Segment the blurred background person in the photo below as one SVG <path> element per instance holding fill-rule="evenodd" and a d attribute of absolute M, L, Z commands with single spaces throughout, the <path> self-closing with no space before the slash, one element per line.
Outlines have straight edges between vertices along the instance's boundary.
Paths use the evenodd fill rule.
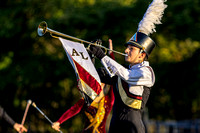
<path fill-rule="evenodd" d="M 15 122 L 6 112 L 3 107 L 0 106 L 0 119 L 3 119 L 13 126 L 13 128 L 18 132 L 22 132 L 20 133 L 24 132 L 27 132 L 27 130 L 24 126 L 20 124 Z"/>

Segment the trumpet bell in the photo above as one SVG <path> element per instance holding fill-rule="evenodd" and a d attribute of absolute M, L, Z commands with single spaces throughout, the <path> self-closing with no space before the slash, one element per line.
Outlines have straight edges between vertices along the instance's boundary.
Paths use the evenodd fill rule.
<path fill-rule="evenodd" d="M 40 23 L 38 27 L 37 32 L 39 36 L 43 36 L 47 31 L 47 27 L 48 29 L 47 24 L 44 20 L 43 22 Z"/>

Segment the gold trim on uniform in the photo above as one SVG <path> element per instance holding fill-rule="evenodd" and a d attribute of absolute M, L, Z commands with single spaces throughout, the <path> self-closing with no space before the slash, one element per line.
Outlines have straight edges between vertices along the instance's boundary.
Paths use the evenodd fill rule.
<path fill-rule="evenodd" d="M 135 99 L 128 97 L 124 89 L 123 88 L 121 81 L 120 77 L 119 79 L 118 77 L 118 85 L 119 93 L 121 97 L 121 98 L 124 103 L 125 104 L 130 107 L 136 109 L 141 109 L 142 101 L 142 100 Z"/>

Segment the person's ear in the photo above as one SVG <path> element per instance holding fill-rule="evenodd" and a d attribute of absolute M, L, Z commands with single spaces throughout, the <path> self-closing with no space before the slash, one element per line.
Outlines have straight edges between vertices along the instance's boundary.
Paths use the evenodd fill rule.
<path fill-rule="evenodd" d="M 144 60 L 146 56 L 146 53 L 145 52 L 141 52 L 139 58 L 142 58 L 140 59 Z"/>

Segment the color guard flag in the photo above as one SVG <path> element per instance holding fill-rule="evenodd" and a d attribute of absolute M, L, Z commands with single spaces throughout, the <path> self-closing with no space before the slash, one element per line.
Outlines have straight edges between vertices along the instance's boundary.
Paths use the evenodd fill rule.
<path fill-rule="evenodd" d="M 75 71 L 76 75 L 79 85 L 79 89 L 87 95 L 93 100 L 94 100 L 101 90 L 101 82 L 98 74 L 90 58 L 90 57 L 83 44 L 76 42 L 71 41 L 61 38 L 59 38 L 65 50 L 69 60 L 73 67 Z"/>

